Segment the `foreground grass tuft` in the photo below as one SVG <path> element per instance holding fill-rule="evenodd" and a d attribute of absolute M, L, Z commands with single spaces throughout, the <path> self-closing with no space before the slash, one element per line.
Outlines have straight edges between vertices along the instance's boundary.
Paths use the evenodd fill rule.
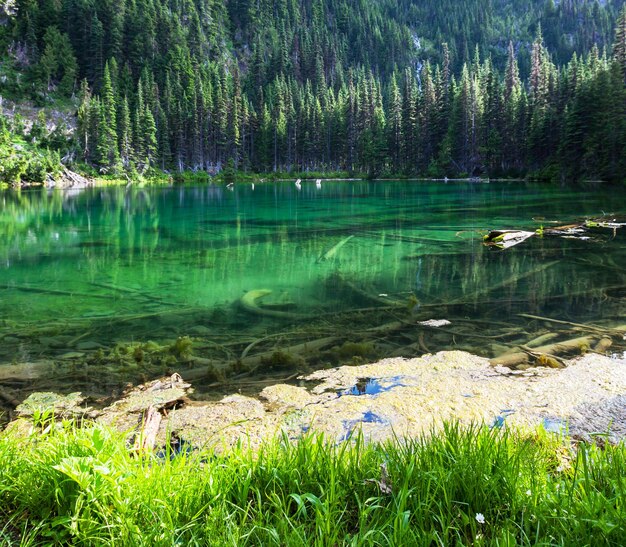
<path fill-rule="evenodd" d="M 620 545 L 626 543 L 626 482 L 623 476 L 626 452 L 625 446 L 601 448 L 583 445 L 572 450 L 565 441 L 541 432 L 521 433 L 477 427 L 466 429 L 452 423 L 434 436 L 406 442 L 400 440 L 381 445 L 367 445 L 361 440 L 335 445 L 318 436 L 307 436 L 295 444 L 284 438 L 270 441 L 257 454 L 241 446 L 218 456 L 211 449 L 169 458 L 131 456 L 121 435 L 96 425 L 82 428 L 66 423 L 24 436 L 8 430 L 0 434 L 0 545 L 80 544 L 85 545 L 396 545 L 555 545 Z"/>

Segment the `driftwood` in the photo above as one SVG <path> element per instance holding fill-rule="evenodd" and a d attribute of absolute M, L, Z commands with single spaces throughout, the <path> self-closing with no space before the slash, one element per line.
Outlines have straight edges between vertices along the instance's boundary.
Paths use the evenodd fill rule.
<path fill-rule="evenodd" d="M 536 348 L 546 344 L 548 342 L 560 336 L 560 334 L 556 332 L 550 332 L 539 336 L 533 339 L 526 343 L 526 347 L 532 348 Z"/>
<path fill-rule="evenodd" d="M 85 188 L 94 185 L 92 181 L 72 171 L 65 167 L 64 166 L 59 177 L 55 177 L 49 174 L 47 177 L 45 182 L 47 186 L 53 187 L 70 188 Z"/>
<path fill-rule="evenodd" d="M 593 351 L 599 353 L 603 354 L 604 353 L 611 347 L 613 342 L 611 338 L 606 337 L 602 339 L 593 347 Z"/>
<path fill-rule="evenodd" d="M 492 247 L 498 247 L 498 249 L 508 249 L 525 241 L 530 237 L 536 236 L 535 232 L 525 232 L 522 230 L 491 230 L 484 238 L 485 245 L 488 245 Z"/>
<path fill-rule="evenodd" d="M 282 352 L 296 356 L 310 354 L 316 352 L 337 342 L 339 338 L 335 336 L 331 336 L 287 347 L 265 352 L 247 357 L 241 361 L 242 365 L 247 369 L 255 368 L 262 364 L 263 361 L 271 358 L 274 353 L 279 350 Z"/>
<path fill-rule="evenodd" d="M 613 327 L 604 327 L 593 325 L 584 324 L 550 318 L 529 314 L 518 314 L 518 316 L 530 319 L 548 322 L 558 324 L 570 326 L 580 330 L 597 333 L 601 335 L 612 333 L 616 335 L 623 335 L 626 331 L 626 324 Z"/>
<path fill-rule="evenodd" d="M 135 440 L 133 451 L 139 453 L 150 452 L 154 449 L 162 418 L 161 414 L 152 406 L 150 406 L 143 416 L 143 423 L 142 428 Z"/>
<path fill-rule="evenodd" d="M 298 335 L 302 336 L 303 332 L 294 332 L 290 333 L 279 333 L 266 336 L 255 340 L 249 343 L 246 347 L 241 354 L 240 359 L 243 361 L 254 347 L 267 341 L 271 339 L 278 338 L 285 338 L 291 335 Z"/>
<path fill-rule="evenodd" d="M 539 228 L 536 232 L 532 232 L 509 230 L 492 230 L 484 238 L 485 244 L 499 247 L 505 249 L 518 244 L 535 235 L 544 236 L 577 237 L 583 239 L 590 239 L 586 235 L 590 230 L 599 228 L 610 229 L 614 232 L 618 229 L 626 226 L 623 218 L 611 218 L 603 217 L 595 219 L 587 219 L 583 222 L 574 223 L 546 228 Z"/>
<path fill-rule="evenodd" d="M 585 336 L 533 348 L 525 346 L 520 346 L 521 351 L 511 353 L 507 353 L 490 360 L 492 365 L 499 365 L 508 367 L 512 367 L 528 363 L 531 357 L 540 362 L 543 356 L 546 362 L 541 364 L 547 364 L 550 366 L 549 358 L 559 360 L 558 355 L 576 350 L 580 351 L 591 348 L 596 341 L 598 337 L 590 336 Z"/>

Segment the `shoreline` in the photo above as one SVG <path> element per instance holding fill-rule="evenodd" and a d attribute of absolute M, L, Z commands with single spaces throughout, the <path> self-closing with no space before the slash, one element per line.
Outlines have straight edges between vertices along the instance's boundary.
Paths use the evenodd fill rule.
<path fill-rule="evenodd" d="M 413 438 L 452 420 L 466 425 L 481 424 L 531 429 L 542 426 L 549 431 L 586 438 L 603 431 L 613 443 L 626 439 L 626 359 L 616 359 L 590 354 L 570 360 L 566 369 L 534 367 L 518 371 L 490 364 L 488 359 L 458 351 L 446 351 L 413 359 L 391 358 L 369 364 L 325 369 L 298 378 L 298 384 L 274 384 L 259 391 L 256 397 L 231 394 L 218 401 L 192 401 L 193 386 L 185 380 L 185 371 L 135 387 L 106 408 L 99 410 L 82 406 L 84 398 L 78 394 L 60 396 L 33 394 L 18 407 L 18 414 L 27 417 L 53 409 L 63 417 L 88 416 L 97 422 L 128 432 L 144 423 L 148 412 L 156 412 L 161 415 L 153 443 L 160 447 L 171 433 L 197 447 L 203 446 L 218 435 L 231 447 L 244 439 L 254 447 L 276 434 L 284 434 L 295 440 L 305 432 L 320 433 L 337 442 L 348 439 L 358 430 L 367 441 L 382 442 L 395 436 Z"/>
<path fill-rule="evenodd" d="M 358 367 L 343 367 L 318 372 L 303 379 L 305 386 L 277 385 L 262 391 L 263 401 L 234 394 L 217 403 L 195 403 L 186 398 L 191 386 L 177 374 L 135 388 L 100 413 L 82 406 L 79 395 L 66 396 L 56 416 L 34 404 L 29 417 L 21 417 L 0 433 L 0 488 L 4 498 L 0 510 L 0 539 L 11 545 L 39 545 L 53 538 L 88 544 L 98 542 L 135 545 L 209 544 L 214 545 L 430 545 L 435 537 L 443 544 L 492 545 L 504 538 L 507 544 L 587 544 L 591 538 L 603 538 L 607 544 L 623 544 L 626 528 L 622 510 L 624 497 L 623 464 L 626 460 L 626 358 L 618 363 L 592 354 L 576 360 L 566 369 L 504 371 L 469 353 L 447 352 L 411 360 L 390 359 Z M 500 388 L 490 406 L 499 413 L 492 422 L 463 420 L 461 407 L 454 409 L 458 418 L 441 415 L 410 437 L 384 423 L 385 419 L 424 418 L 419 413 L 445 378 L 457 401 L 482 401 L 480 392 L 491 382 Z M 580 428 L 564 432 L 561 420 L 546 421 L 555 400 Z M 564 376 L 570 397 L 542 393 L 541 386 Z M 540 424 L 514 421 L 522 407 L 542 420 Z M 619 428 L 619 438 L 611 438 L 605 427 L 612 419 Z M 476 392 L 468 398 L 461 380 L 472 382 Z M 535 392 L 525 404 L 522 395 Z"/>

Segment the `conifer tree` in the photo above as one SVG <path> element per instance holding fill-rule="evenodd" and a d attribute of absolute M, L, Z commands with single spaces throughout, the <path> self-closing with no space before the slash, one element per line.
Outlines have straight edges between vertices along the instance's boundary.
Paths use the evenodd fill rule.
<path fill-rule="evenodd" d="M 626 85 L 626 4 L 624 4 L 616 25 L 615 38 L 613 45 L 613 56 L 618 65 L 619 66 L 623 76 Z"/>
<path fill-rule="evenodd" d="M 117 122 L 117 102 L 115 92 L 113 86 L 108 62 L 106 62 L 104 70 L 101 100 L 101 108 L 102 112 L 99 121 L 99 136 L 98 153 L 100 166 L 106 170 L 115 171 L 119 166 L 120 159 L 118 145 Z"/>

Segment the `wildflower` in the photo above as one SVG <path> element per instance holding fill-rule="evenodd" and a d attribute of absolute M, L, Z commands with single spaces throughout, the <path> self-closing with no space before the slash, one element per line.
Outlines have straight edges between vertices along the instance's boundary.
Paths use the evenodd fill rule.
<path fill-rule="evenodd" d="M 530 489 L 526 491 L 526 495 L 529 496 L 533 495 L 532 494 L 531 490 Z"/>
<path fill-rule="evenodd" d="M 477 513 L 475 516 L 476 521 L 480 524 L 484 524 L 485 522 L 485 518 L 483 514 L 481 513 Z"/>

